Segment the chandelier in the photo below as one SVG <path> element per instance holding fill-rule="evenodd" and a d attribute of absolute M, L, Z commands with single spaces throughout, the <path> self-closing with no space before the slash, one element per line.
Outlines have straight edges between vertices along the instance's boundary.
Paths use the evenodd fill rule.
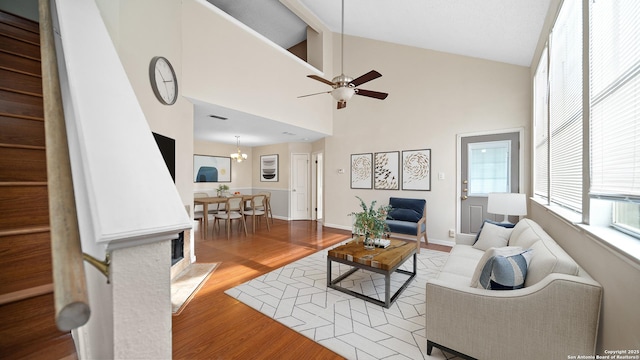
<path fill-rule="evenodd" d="M 239 147 L 239 136 L 234 136 L 236 137 L 237 147 L 237 152 L 235 153 L 230 154 L 230 156 L 233 160 L 234 159 L 239 163 L 248 158 L 248 155 L 244 153 L 242 153 Z"/>

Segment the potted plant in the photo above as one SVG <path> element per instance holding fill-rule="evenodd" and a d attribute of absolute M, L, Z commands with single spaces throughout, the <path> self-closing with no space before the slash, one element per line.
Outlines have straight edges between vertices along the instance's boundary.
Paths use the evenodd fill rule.
<path fill-rule="evenodd" d="M 220 184 L 217 189 L 217 194 L 219 197 L 222 196 L 226 195 L 226 191 L 227 193 L 229 189 L 229 186 L 225 184 Z"/>
<path fill-rule="evenodd" d="M 386 220 L 390 207 L 388 205 L 375 208 L 376 201 L 374 199 L 368 207 L 360 197 L 356 196 L 356 197 L 360 202 L 361 212 L 353 212 L 348 216 L 354 216 L 354 221 L 353 226 L 356 233 L 357 234 L 364 237 L 364 245 L 366 249 L 374 249 L 374 240 L 382 237 L 389 229 Z"/>

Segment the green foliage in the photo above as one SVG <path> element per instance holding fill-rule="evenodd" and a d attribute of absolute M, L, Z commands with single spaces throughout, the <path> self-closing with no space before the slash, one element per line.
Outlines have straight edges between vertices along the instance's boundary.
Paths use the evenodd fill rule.
<path fill-rule="evenodd" d="M 375 208 L 376 201 L 374 199 L 368 207 L 360 197 L 356 196 L 356 197 L 360 202 L 361 212 L 353 212 L 348 216 L 354 216 L 355 220 L 353 225 L 356 233 L 373 238 L 381 238 L 389 229 L 385 220 L 390 209 L 390 206 L 386 205 Z"/>
<path fill-rule="evenodd" d="M 217 189 L 218 192 L 228 191 L 229 190 L 229 186 L 225 184 L 220 184 Z"/>

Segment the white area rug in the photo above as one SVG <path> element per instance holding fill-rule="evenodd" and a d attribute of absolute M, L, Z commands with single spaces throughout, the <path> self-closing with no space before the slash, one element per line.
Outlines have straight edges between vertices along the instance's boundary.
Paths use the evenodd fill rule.
<path fill-rule="evenodd" d="M 444 359 L 448 357 L 435 347 L 431 357 L 426 354 L 425 321 L 425 292 L 426 280 L 436 275 L 448 256 L 445 252 L 422 249 L 417 258 L 417 275 L 389 309 L 371 303 L 326 287 L 327 250 L 321 251 L 226 291 L 227 295 L 231 296 L 339 354 L 347 359 Z M 359 270 L 341 282 L 341 286 L 384 300 L 384 277 L 380 274 Z M 408 276 L 394 273 L 392 277 L 391 293 L 401 286 Z M 349 270 L 347 265 L 332 262 L 332 278 Z M 412 257 L 405 262 L 402 268 L 412 270 Z"/>

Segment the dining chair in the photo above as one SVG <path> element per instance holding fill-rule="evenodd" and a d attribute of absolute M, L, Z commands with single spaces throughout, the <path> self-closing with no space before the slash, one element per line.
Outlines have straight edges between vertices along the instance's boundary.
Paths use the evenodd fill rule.
<path fill-rule="evenodd" d="M 230 238 L 231 226 L 231 222 L 234 220 L 239 220 L 241 225 L 244 227 L 245 236 L 247 235 L 247 231 L 244 212 L 244 207 L 243 200 L 242 196 L 234 196 L 227 198 L 225 204 L 225 212 L 219 212 L 214 215 L 214 228 L 216 223 L 220 220 L 225 220 L 227 240 Z"/>
<path fill-rule="evenodd" d="M 198 205 L 194 204 L 194 220 L 197 220 L 202 221 L 204 217 L 203 210 L 203 205 Z M 194 199 L 197 198 L 208 197 L 208 194 L 203 192 L 197 192 L 195 193 L 194 194 Z"/>
<path fill-rule="evenodd" d="M 257 194 L 264 194 L 266 197 L 265 205 L 266 209 L 265 209 L 267 213 L 268 219 L 270 219 L 272 224 L 273 224 L 273 216 L 272 212 L 270 198 L 271 200 L 271 192 L 265 191 L 261 192 Z"/>
<path fill-rule="evenodd" d="M 252 225 L 253 231 L 255 234 L 256 226 L 256 218 L 264 217 L 267 224 L 268 231 L 270 231 L 270 227 L 269 220 L 267 216 L 267 198 L 265 194 L 258 194 L 251 197 L 250 206 L 250 210 L 245 210 L 244 214 L 246 217 L 251 216 L 252 220 Z"/>
<path fill-rule="evenodd" d="M 205 218 L 206 218 L 208 222 L 208 216 L 205 216 L 203 210 L 203 205 L 196 205 L 194 202 L 194 220 L 197 220 L 200 224 L 201 225 Z M 194 199 L 197 198 L 207 197 L 209 195 L 206 193 L 201 192 L 198 192 L 194 193 Z"/>

